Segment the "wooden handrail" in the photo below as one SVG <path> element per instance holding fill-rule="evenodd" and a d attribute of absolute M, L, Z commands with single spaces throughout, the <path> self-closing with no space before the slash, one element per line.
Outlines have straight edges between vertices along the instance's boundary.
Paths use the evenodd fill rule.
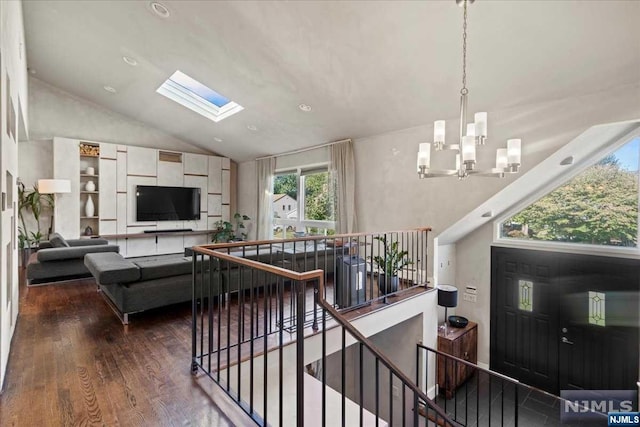
<path fill-rule="evenodd" d="M 299 281 L 320 280 L 323 282 L 324 271 L 320 269 L 313 270 L 301 273 L 290 270 L 280 267 L 268 264 L 242 257 L 212 250 L 201 246 L 196 246 L 192 248 L 195 253 L 203 254 L 255 269 L 282 276 L 292 280 Z"/>
<path fill-rule="evenodd" d="M 244 241 L 224 243 L 218 243 L 198 246 L 198 247 L 216 250 L 230 248 L 259 246 L 273 244 L 281 244 L 286 243 L 307 241 L 328 240 L 348 239 L 349 238 L 373 235 L 381 235 L 397 233 L 405 233 L 414 231 L 421 232 L 428 232 L 432 230 L 430 227 L 420 227 L 413 229 L 378 232 L 365 232 L 342 234 L 327 236 L 308 236 L 295 238 L 283 239 L 262 240 Z"/>

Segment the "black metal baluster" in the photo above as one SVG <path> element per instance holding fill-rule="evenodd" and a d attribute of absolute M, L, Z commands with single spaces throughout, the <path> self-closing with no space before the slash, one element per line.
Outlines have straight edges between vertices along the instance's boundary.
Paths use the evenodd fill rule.
<path fill-rule="evenodd" d="M 346 361 L 346 356 L 345 352 L 346 342 L 346 331 L 344 327 L 342 327 L 342 340 L 341 363 L 341 391 L 342 403 L 341 407 L 342 425 L 344 427 L 346 426 L 346 400 L 345 396 L 346 380 L 346 367 L 345 369 Z"/>
<path fill-rule="evenodd" d="M 402 386 L 402 409 L 403 407 L 402 414 L 402 426 L 406 426 L 406 388 L 404 384 Z"/>
<path fill-rule="evenodd" d="M 515 423 L 515 427 L 519 427 L 518 426 L 519 421 L 518 416 L 519 401 L 518 396 L 518 384 L 514 384 L 515 388 L 515 409 L 514 407 L 515 417 L 514 419 Z"/>
<path fill-rule="evenodd" d="M 227 376 L 226 383 L 227 391 L 229 391 L 230 383 L 231 371 L 230 366 L 231 368 L 231 263 L 225 260 L 227 269 L 227 279 L 225 285 L 225 307 L 227 318 L 226 332 L 227 332 L 226 350 L 227 358 L 227 369 L 226 367 Z"/>
<path fill-rule="evenodd" d="M 280 326 L 278 331 L 279 339 L 278 343 L 279 345 L 279 370 L 278 377 L 279 399 L 279 421 L 280 425 L 283 425 L 283 343 L 284 339 L 283 335 L 284 331 L 284 310 L 282 309 L 284 302 L 284 282 L 281 277 L 277 280 L 278 284 L 278 290 L 277 290 L 280 308 L 279 317 Z"/>
<path fill-rule="evenodd" d="M 296 409 L 297 427 L 304 427 L 304 371 L 305 367 L 304 360 L 304 330 L 305 306 L 303 302 L 306 297 L 306 282 L 300 281 L 295 281 L 294 284 L 297 297 L 296 334 L 296 357 L 297 361 L 296 372 L 296 395 L 297 405 Z"/>
<path fill-rule="evenodd" d="M 379 360 L 376 356 L 375 363 L 375 413 L 376 419 L 375 423 L 377 427 L 379 426 L 379 371 Z"/>
<path fill-rule="evenodd" d="M 237 280 L 238 279 L 237 293 L 238 307 L 238 318 L 237 347 L 237 386 L 238 400 L 241 401 L 241 372 L 242 360 L 241 351 L 243 339 L 244 326 L 243 305 L 242 277 L 244 269 L 243 265 L 235 265 L 238 272 Z"/>
<path fill-rule="evenodd" d="M 393 398 L 394 400 L 393 391 L 393 373 L 391 369 L 389 369 L 389 403 L 390 401 L 389 408 L 389 425 L 392 426 L 393 424 Z"/>
<path fill-rule="evenodd" d="M 363 356 L 364 346 L 362 342 L 360 342 L 359 347 L 359 413 L 360 427 L 363 427 L 363 410 L 364 401 L 363 378 Z"/>
<path fill-rule="evenodd" d="M 504 380 L 501 380 L 501 426 L 505 425 L 504 424 Z"/>
<path fill-rule="evenodd" d="M 212 274 L 213 266 L 213 259 L 210 255 L 208 258 L 209 262 L 208 273 L 208 310 L 207 308 L 208 317 L 208 373 L 211 374 L 211 359 L 213 351 L 213 343 L 214 327 L 213 322 L 214 318 L 213 313 L 213 301 L 212 288 L 213 278 Z"/>
<path fill-rule="evenodd" d="M 322 427 L 326 427 L 326 350 L 326 310 L 323 306 L 322 311 L 322 403 Z"/>
<path fill-rule="evenodd" d="M 269 307 L 268 307 L 266 290 L 263 290 L 263 322 L 264 326 L 263 345 L 263 360 L 264 358 L 263 367 L 263 417 L 264 425 L 268 425 L 267 410 L 268 403 L 267 399 L 268 393 L 268 369 L 267 371 L 268 363 L 268 333 L 267 335 L 268 322 L 270 322 L 270 297 L 269 300 Z M 263 272 L 264 281 L 264 285 L 271 287 L 270 274 L 266 272 Z M 268 314 L 268 310 L 269 308 L 269 316 Z"/>
<path fill-rule="evenodd" d="M 196 290 L 197 272 L 196 268 L 197 264 L 197 252 L 194 251 L 192 255 L 192 323 L 192 357 L 191 370 L 192 374 L 197 374 L 197 307 L 196 300 L 197 302 Z"/>
<path fill-rule="evenodd" d="M 216 354 L 217 358 L 217 363 L 216 380 L 218 384 L 220 381 L 221 359 L 220 361 L 221 353 L 222 331 L 221 326 L 222 322 L 223 286 L 223 279 L 221 262 L 218 258 L 217 261 L 218 291 L 217 300 L 217 316 L 218 320 L 217 325 L 217 350 Z"/>
<path fill-rule="evenodd" d="M 251 284 L 249 289 L 250 297 L 250 364 L 250 413 L 253 414 L 254 410 L 254 294 L 255 278 L 254 273 L 255 271 L 252 267 L 251 272 Z"/>

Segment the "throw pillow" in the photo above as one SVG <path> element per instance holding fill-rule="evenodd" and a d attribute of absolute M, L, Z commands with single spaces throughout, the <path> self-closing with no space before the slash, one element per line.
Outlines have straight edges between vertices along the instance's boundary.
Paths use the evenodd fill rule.
<path fill-rule="evenodd" d="M 49 236 L 49 241 L 54 248 L 70 247 L 69 243 L 59 234 L 58 233 L 54 233 Z"/>

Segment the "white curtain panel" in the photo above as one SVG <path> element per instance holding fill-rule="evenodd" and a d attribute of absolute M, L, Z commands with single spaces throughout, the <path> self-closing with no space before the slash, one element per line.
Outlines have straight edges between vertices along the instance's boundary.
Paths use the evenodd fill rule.
<path fill-rule="evenodd" d="M 350 140 L 330 145 L 330 169 L 336 180 L 336 233 L 352 233 L 357 231 L 357 222 L 355 206 L 355 163 L 353 151 L 353 142 Z"/>
<path fill-rule="evenodd" d="M 268 240 L 273 238 L 272 222 L 273 210 L 272 206 L 273 178 L 275 173 L 276 163 L 276 158 L 267 158 L 256 160 L 257 176 L 258 215 L 257 230 L 257 240 Z"/>

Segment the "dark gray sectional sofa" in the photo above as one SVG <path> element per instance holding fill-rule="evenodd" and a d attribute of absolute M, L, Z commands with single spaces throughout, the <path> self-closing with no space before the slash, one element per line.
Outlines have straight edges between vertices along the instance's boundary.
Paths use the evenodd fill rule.
<path fill-rule="evenodd" d="M 84 263 L 84 256 L 89 253 L 119 253 L 119 247 L 115 245 L 109 245 L 105 239 L 72 239 L 66 240 L 54 232 L 49 241 L 41 241 L 35 260 L 29 263 L 26 269 L 26 276 L 29 285 L 40 284 L 64 279 L 91 276 Z"/>
<path fill-rule="evenodd" d="M 126 259 L 116 253 L 93 253 L 85 256 L 84 262 L 87 268 L 93 275 L 100 289 L 122 322 L 128 324 L 129 314 L 192 300 L 192 258 L 180 255 L 136 258 Z M 298 271 L 312 270 L 316 266 L 331 274 L 335 267 L 334 252 L 332 248 L 315 253 L 293 250 L 277 253 L 262 249 L 259 254 L 253 249 L 242 252 L 243 257 L 248 258 Z M 240 286 L 244 289 L 266 286 L 261 282 L 253 282 L 251 274 L 239 275 L 238 268 L 234 267 L 221 266 L 220 271 L 213 274 L 211 294 L 216 295 L 237 291 Z M 209 281 L 208 262 L 204 262 L 204 280 Z"/>

